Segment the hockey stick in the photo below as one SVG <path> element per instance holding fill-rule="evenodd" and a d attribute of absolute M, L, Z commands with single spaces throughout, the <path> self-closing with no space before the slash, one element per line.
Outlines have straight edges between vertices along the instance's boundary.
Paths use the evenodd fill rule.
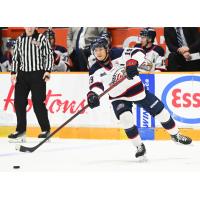
<path fill-rule="evenodd" d="M 48 136 L 38 144 L 35 146 L 31 147 L 27 147 L 22 145 L 16 146 L 16 150 L 18 150 L 22 152 L 28 152 L 32 153 L 33 152 L 37 149 L 48 140 L 54 135 L 67 124 L 73 120 L 75 118 L 81 113 L 89 107 L 88 103 L 87 105 L 86 105 L 80 110 L 65 122 L 61 125 Z M 99 96 L 100 99 L 102 97 L 115 87 L 119 84 L 126 79 L 126 76 L 123 76 L 120 80 L 114 83 L 107 89 L 102 93 Z"/>

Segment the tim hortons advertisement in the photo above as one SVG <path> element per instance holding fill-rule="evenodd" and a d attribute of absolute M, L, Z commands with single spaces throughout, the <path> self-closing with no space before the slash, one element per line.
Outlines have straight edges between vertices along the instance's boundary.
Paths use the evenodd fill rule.
<path fill-rule="evenodd" d="M 51 79 L 47 84 L 47 96 L 45 102 L 49 114 L 49 118 L 52 126 L 58 126 L 64 122 L 79 110 L 83 108 L 87 104 L 86 97 L 88 90 L 88 74 L 52 74 Z M 98 108 L 92 110 L 89 108 L 82 113 L 71 122 L 70 122 L 69 126 L 86 127 L 118 127 L 119 125 L 116 121 L 114 114 L 111 107 L 107 95 L 101 99 L 101 106 Z M 0 86 L 1 84 L 0 93 L 0 126 L 9 126 L 16 125 L 16 119 L 14 105 L 14 86 L 10 84 L 10 74 L 0 74 Z M 38 123 L 34 113 L 31 98 L 31 92 L 28 97 L 27 114 L 27 119 L 28 125 L 34 126 L 38 126 Z"/>

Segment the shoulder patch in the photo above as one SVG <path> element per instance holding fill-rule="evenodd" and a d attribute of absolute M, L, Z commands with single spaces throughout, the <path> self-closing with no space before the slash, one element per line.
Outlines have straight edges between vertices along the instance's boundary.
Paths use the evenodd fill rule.
<path fill-rule="evenodd" d="M 140 43 L 138 43 L 133 47 L 142 48 Z"/>
<path fill-rule="evenodd" d="M 143 52 L 141 53 L 146 54 L 144 50 L 140 48 L 136 48 L 132 50 L 134 51 L 131 52 L 131 57 L 138 52 Z"/>
<path fill-rule="evenodd" d="M 55 50 L 57 50 L 61 52 L 62 53 L 68 52 L 66 51 L 68 50 L 64 47 L 59 45 L 56 45 Z"/>
<path fill-rule="evenodd" d="M 122 54 L 124 50 L 125 49 L 119 48 L 111 48 L 110 52 L 109 53 L 111 60 L 114 60 L 122 56 Z"/>
<path fill-rule="evenodd" d="M 164 51 L 164 50 L 161 46 L 155 45 L 154 51 L 158 53 L 159 55 L 163 57 L 165 52 Z"/>

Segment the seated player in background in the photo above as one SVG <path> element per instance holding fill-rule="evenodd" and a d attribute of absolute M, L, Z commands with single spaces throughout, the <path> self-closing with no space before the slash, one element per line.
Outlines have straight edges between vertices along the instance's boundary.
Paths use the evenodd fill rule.
<path fill-rule="evenodd" d="M 6 50 L 4 54 L 2 52 L 2 55 L 0 57 L 0 71 L 5 72 L 10 72 L 11 70 L 12 62 L 12 58 L 14 46 L 16 42 L 16 40 L 14 39 L 8 39 L 6 43 L 7 50 Z"/>
<path fill-rule="evenodd" d="M 10 72 L 11 68 L 11 64 L 10 66 L 9 61 L 2 53 L 2 56 L 0 52 L 0 72 Z"/>
<path fill-rule="evenodd" d="M 16 43 L 16 39 L 8 39 L 6 43 L 7 50 L 5 51 L 4 55 L 7 59 L 8 60 L 10 65 L 12 65 L 12 59 L 13 55 L 14 47 Z"/>
<path fill-rule="evenodd" d="M 59 72 L 64 72 L 69 71 L 70 63 L 68 55 L 67 50 L 65 47 L 58 45 L 56 45 L 55 35 L 55 31 L 54 33 L 50 27 L 48 30 L 43 33 L 46 37 L 47 38 L 48 38 L 52 48 L 53 52 L 54 60 L 54 64 L 52 70 L 52 71 Z"/>
<path fill-rule="evenodd" d="M 117 118 L 121 123 L 128 137 L 132 142 L 137 149 L 135 156 L 137 158 L 142 158 L 146 152 L 145 146 L 142 142 L 137 127 L 134 123 L 132 109 L 133 103 L 142 107 L 158 120 L 171 136 L 171 139 L 178 143 L 185 144 L 189 144 L 193 141 L 188 137 L 181 135 L 175 123 L 170 114 L 165 108 L 163 103 L 153 94 L 146 90 L 138 74 L 138 69 L 145 61 L 145 52 L 140 48 L 130 48 L 124 49 L 120 56 L 110 55 L 109 46 L 108 41 L 104 38 L 97 38 L 93 43 L 91 47 L 92 52 L 96 59 L 96 61 L 89 70 L 89 85 L 90 90 L 87 95 L 88 104 L 90 108 L 94 108 L 100 105 L 99 95 L 106 89 L 111 85 L 116 82 L 123 76 L 128 76 L 125 80 L 109 92 L 109 98 L 113 107 L 114 112 Z"/>
<path fill-rule="evenodd" d="M 154 41 L 156 37 L 156 31 L 152 28 L 145 28 L 140 31 L 140 38 L 141 42 L 140 44 L 136 44 L 135 47 L 137 47 L 141 48 L 145 51 L 146 55 L 145 58 L 145 62 L 137 69 L 141 72 L 143 72 L 147 71 L 152 72 L 156 71 L 157 72 L 166 71 L 165 60 L 164 53 L 164 49 L 160 46 L 154 44 Z"/>

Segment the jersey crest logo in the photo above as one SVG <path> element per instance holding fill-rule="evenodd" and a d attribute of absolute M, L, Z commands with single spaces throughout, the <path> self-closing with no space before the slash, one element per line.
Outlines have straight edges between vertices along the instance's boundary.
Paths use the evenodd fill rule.
<path fill-rule="evenodd" d="M 125 68 L 121 68 L 117 70 L 113 75 L 112 80 L 110 84 L 111 86 L 113 84 L 126 75 L 126 73 Z"/>

